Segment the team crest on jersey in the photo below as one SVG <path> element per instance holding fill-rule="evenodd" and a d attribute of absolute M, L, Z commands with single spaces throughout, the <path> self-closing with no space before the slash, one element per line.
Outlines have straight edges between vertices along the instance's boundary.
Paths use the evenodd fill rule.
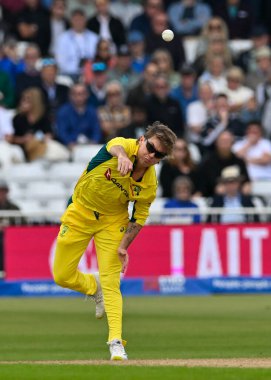
<path fill-rule="evenodd" d="M 62 229 L 60 233 L 60 236 L 63 237 L 65 235 L 69 228 L 67 225 L 63 225 Z"/>
<path fill-rule="evenodd" d="M 137 185 L 132 185 L 132 191 L 133 195 L 139 196 L 140 193 L 142 189 L 143 188 Z"/>
<path fill-rule="evenodd" d="M 111 179 L 111 170 L 109 167 L 104 174 L 106 178 L 106 179 L 110 181 Z"/>

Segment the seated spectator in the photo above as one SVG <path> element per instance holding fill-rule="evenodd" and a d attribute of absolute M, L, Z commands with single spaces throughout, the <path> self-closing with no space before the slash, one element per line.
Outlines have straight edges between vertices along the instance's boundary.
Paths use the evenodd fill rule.
<path fill-rule="evenodd" d="M 214 15 L 218 16 L 224 20 L 228 26 L 229 34 L 229 39 L 249 39 L 253 25 L 253 13 L 249 2 L 245 0 L 223 0 L 215 2 L 214 11 Z"/>
<path fill-rule="evenodd" d="M 208 82 L 212 88 L 214 94 L 225 93 L 227 88 L 226 72 L 226 68 L 224 60 L 222 56 L 220 55 L 216 55 L 209 58 L 207 62 L 206 69 L 202 74 L 199 79 L 199 82 L 202 83 Z"/>
<path fill-rule="evenodd" d="M 44 94 L 48 115 L 52 124 L 55 121 L 56 113 L 60 106 L 61 106 L 68 101 L 68 97 L 69 87 L 65 85 L 57 83 L 57 73 L 58 71 L 55 59 L 51 58 L 46 58 L 42 60 L 41 75 L 41 88 Z"/>
<path fill-rule="evenodd" d="M 91 84 L 94 76 L 93 71 L 93 66 L 92 66 L 94 62 L 102 62 L 106 64 L 106 66 L 109 70 L 113 68 L 115 66 L 116 62 L 116 58 L 114 54 L 112 52 L 112 45 L 109 40 L 100 39 L 97 44 L 95 57 L 91 61 L 91 59 L 86 60 L 84 64 L 83 63 L 82 74 L 82 81 L 86 84 Z"/>
<path fill-rule="evenodd" d="M 241 158 L 246 162 L 249 175 L 251 180 L 255 181 L 259 179 L 271 179 L 271 142 L 263 137 L 263 129 L 261 125 L 258 121 L 251 121 L 247 126 L 246 133 L 244 139 L 235 143 L 233 147 L 233 151 L 237 156 Z"/>
<path fill-rule="evenodd" d="M 61 107 L 57 113 L 56 124 L 56 131 L 59 141 L 69 148 L 71 150 L 77 144 L 91 143 L 96 144 L 101 142 L 101 131 L 97 115 L 95 108 L 88 104 L 88 92 L 86 86 L 83 84 L 78 83 L 73 85 L 70 90 L 70 101 Z"/>
<path fill-rule="evenodd" d="M 7 108 L 13 108 L 14 106 L 14 95 L 15 97 L 14 90 L 11 80 L 7 73 L 3 72 L 5 71 L 0 71 L 0 106 L 3 106 Z"/>
<path fill-rule="evenodd" d="M 152 19 L 155 15 L 163 10 L 163 0 L 143 0 L 143 12 L 134 18 L 131 22 L 130 26 L 130 30 L 135 30 L 139 31 L 145 36 L 146 36 L 150 33 L 151 29 L 151 21 Z"/>
<path fill-rule="evenodd" d="M 51 5 L 50 8 L 50 41 L 49 52 L 53 57 L 56 53 L 56 44 L 58 36 L 60 35 L 67 30 L 69 25 L 68 21 L 65 16 L 66 8 L 66 1 L 64 0 L 53 0 Z"/>
<path fill-rule="evenodd" d="M 137 31 L 130 31 L 127 38 L 129 48 L 131 53 L 132 61 L 131 66 L 134 72 L 141 74 L 144 70 L 147 64 L 150 60 L 150 56 L 146 53 L 145 44 L 145 38 L 143 34 L 141 32 Z"/>
<path fill-rule="evenodd" d="M 182 176 L 188 177 L 191 181 L 193 185 L 193 193 L 198 191 L 199 184 L 198 181 L 198 171 L 196 163 L 193 161 L 189 147 L 186 141 L 178 138 L 175 144 L 173 151 L 173 155 L 167 159 L 162 161 L 162 167 L 160 173 L 160 184 L 162 188 L 162 197 L 169 198 L 173 198 L 172 186 L 173 182 L 177 177 Z"/>
<path fill-rule="evenodd" d="M 25 41 L 30 43 L 34 43 L 38 45 L 41 51 L 42 55 L 47 55 L 49 47 L 50 41 L 50 21 L 49 12 L 41 5 L 40 0 L 25 0 L 25 7 L 18 13 L 17 18 L 17 34 L 20 41 Z"/>
<path fill-rule="evenodd" d="M 9 190 L 9 186 L 7 182 L 4 179 L 0 178 L 0 211 L 20 211 L 19 207 L 9 200 L 8 196 Z M 5 227 L 11 225 L 17 224 L 16 222 L 20 223 L 21 222 L 21 218 L 11 217 L 0 217 L 0 231 Z M 0 246 L 0 264 L 2 264 L 2 259 L 1 254 L 2 250 L 2 246 Z M 2 271 L 3 267 L 4 266 L 0 265 L 1 269 Z"/>
<path fill-rule="evenodd" d="M 199 99 L 189 104 L 187 108 L 187 117 L 188 135 L 190 141 L 196 144 L 200 143 L 202 130 L 204 126 L 207 122 L 213 111 L 214 107 L 214 96 L 213 91 L 211 86 L 208 82 L 204 82 L 199 85 Z"/>
<path fill-rule="evenodd" d="M 174 31 L 184 36 L 193 36 L 198 35 L 203 27 L 208 21 L 211 16 L 211 10 L 209 6 L 196 0 L 179 0 L 174 3 L 170 6 L 168 11 L 170 23 L 172 24 Z"/>
<path fill-rule="evenodd" d="M 268 47 L 269 45 L 269 35 L 267 29 L 262 25 L 255 25 L 252 29 L 250 36 L 250 40 L 252 41 L 252 45 L 251 49 L 248 50 L 243 52 L 238 56 L 236 64 L 246 73 L 251 73 L 255 71 L 257 67 L 256 61 L 255 54 L 258 49 L 262 47 Z"/>
<path fill-rule="evenodd" d="M 116 81 L 110 81 L 106 86 L 105 93 L 106 91 L 106 105 L 99 107 L 97 111 L 103 136 L 102 141 L 106 142 L 115 137 L 119 136 L 119 132 L 130 124 L 131 120 L 131 114 L 130 107 L 124 104 L 124 99 L 122 87 L 120 83 Z"/>
<path fill-rule="evenodd" d="M 240 111 L 239 116 L 240 114 L 240 120 L 246 125 L 252 121 L 257 120 L 261 121 L 261 111 L 260 107 L 257 102 L 257 100 L 255 96 L 254 96 L 248 100 L 243 106 Z"/>
<path fill-rule="evenodd" d="M 192 181 L 188 177 L 184 176 L 179 176 L 173 180 L 173 197 L 165 203 L 164 208 L 167 209 L 174 209 L 178 208 L 182 209 L 192 209 L 190 208 L 198 209 L 198 206 L 192 201 L 193 185 Z M 184 210 L 177 214 L 166 214 L 163 219 L 164 223 L 168 222 L 173 223 L 174 221 L 190 223 L 200 223 L 200 219 L 201 219 L 199 214 L 186 214 Z"/>
<path fill-rule="evenodd" d="M 120 137 L 129 138 L 133 138 L 137 139 L 141 136 L 145 134 L 145 131 L 147 123 L 147 116 L 146 112 L 145 107 L 141 107 L 140 105 L 136 105 L 131 108 L 131 121 L 129 125 L 119 131 L 119 135 Z"/>
<path fill-rule="evenodd" d="M 106 86 L 108 75 L 108 69 L 106 63 L 102 62 L 94 62 L 92 65 L 93 78 L 88 88 L 89 90 L 89 101 L 88 99 L 89 104 L 93 106 L 95 108 L 97 108 L 104 105 L 106 101 Z"/>
<path fill-rule="evenodd" d="M 156 63 L 150 62 L 146 66 L 142 77 L 137 85 L 131 88 L 127 95 L 127 98 L 126 103 L 133 109 L 134 107 L 138 107 L 143 108 L 146 106 L 146 102 L 152 91 L 153 82 L 156 76 L 157 78 L 158 74 L 158 67 Z"/>
<path fill-rule="evenodd" d="M 173 88 L 179 85 L 180 81 L 180 74 L 174 70 L 172 58 L 170 54 L 167 50 L 163 49 L 158 49 L 153 53 L 152 58 L 152 62 L 156 63 L 158 67 L 159 74 L 161 74 L 167 77 L 171 88 Z"/>
<path fill-rule="evenodd" d="M 110 10 L 113 16 L 115 17 L 119 17 L 121 21 L 127 30 L 128 30 L 133 19 L 137 16 L 142 13 L 143 9 L 141 5 L 139 3 L 135 3 L 128 0 L 116 0 L 110 4 Z"/>
<path fill-rule="evenodd" d="M 241 120 L 238 114 L 230 112 L 230 108 L 227 96 L 224 94 L 217 94 L 214 99 L 214 109 L 212 114 L 203 128 L 201 134 L 201 142 L 203 152 L 205 148 L 207 152 L 214 149 L 214 144 L 218 136 L 225 130 L 230 131 L 236 138 L 240 138 L 244 136 L 246 126 Z"/>
<path fill-rule="evenodd" d="M 72 13 L 70 22 L 72 27 L 58 36 L 56 43 L 56 55 L 55 55 L 58 66 L 61 73 L 71 76 L 73 79 L 77 79 L 81 73 L 81 69 L 85 61 L 85 60 L 94 58 L 99 37 L 93 32 L 86 29 L 87 22 L 85 13 L 79 9 L 75 9 Z"/>
<path fill-rule="evenodd" d="M 270 73 L 265 81 L 257 86 L 256 92 L 256 96 L 257 104 L 259 105 L 261 113 L 261 119 L 265 134 L 266 134 L 267 138 L 271 138 L 271 73 Z"/>
<path fill-rule="evenodd" d="M 198 100 L 198 89 L 197 82 L 196 73 L 194 69 L 191 65 L 185 64 L 181 68 L 180 72 L 181 76 L 180 84 L 174 88 L 172 90 L 170 94 L 173 98 L 177 100 L 181 108 L 184 122 L 186 120 L 187 108 L 189 104 L 197 100 Z"/>
<path fill-rule="evenodd" d="M 122 23 L 119 18 L 113 16 L 110 12 L 110 0 L 95 0 L 95 4 L 96 10 L 95 14 L 88 20 L 87 24 L 87 28 L 98 35 L 100 38 L 105 39 L 111 41 L 118 47 L 126 43 L 125 29 Z"/>
<path fill-rule="evenodd" d="M 232 151 L 232 149 L 234 142 L 234 137 L 232 133 L 226 130 L 221 133 L 217 138 L 215 142 L 215 150 L 204 159 L 203 160 L 199 167 L 199 173 L 198 177 L 199 185 L 199 191 L 203 197 L 207 197 L 214 196 L 214 194 L 224 194 L 224 188 L 218 183 L 218 179 L 221 175 L 223 169 L 229 166 L 234 166 L 238 167 L 242 176 L 242 193 L 247 194 L 250 192 L 250 179 L 247 170 L 245 161 L 241 158 L 237 157 Z"/>
<path fill-rule="evenodd" d="M 16 79 L 17 74 L 23 71 L 24 69 L 24 65 L 23 60 L 18 57 L 17 50 L 17 44 L 16 40 L 13 39 L 9 39 L 6 41 L 1 45 L 1 42 L 0 45 L 0 70 L 3 71 L 8 74 L 9 77 L 12 83 L 13 87 L 15 87 Z"/>
<path fill-rule="evenodd" d="M 229 33 L 227 26 L 225 22 L 222 18 L 213 15 L 203 27 L 200 34 L 197 49 L 197 56 L 202 56 L 200 55 L 204 54 L 208 47 L 210 42 L 214 40 L 228 41 Z"/>
<path fill-rule="evenodd" d="M 41 89 L 36 88 L 29 88 L 23 92 L 19 105 L 18 111 L 13 120 L 14 135 L 12 137 L 11 142 L 20 146 L 24 152 L 25 156 L 28 161 L 33 161 L 37 159 L 43 159 L 51 161 L 66 160 L 69 158 L 68 151 L 59 143 L 53 140 L 53 132 L 49 117 L 46 112 L 46 109 Z"/>
<path fill-rule="evenodd" d="M 224 195 L 217 195 L 212 199 L 211 204 L 211 208 L 224 208 L 226 212 L 228 208 L 230 210 L 236 209 L 242 211 L 240 210 L 244 209 L 244 213 L 225 212 L 226 213 L 209 215 L 207 219 L 207 222 L 227 224 L 233 224 L 249 222 L 259 222 L 259 216 L 256 214 L 250 214 L 252 215 L 245 214 L 245 208 L 254 208 L 253 200 L 251 196 L 242 194 L 241 189 L 242 177 L 239 168 L 236 166 L 228 166 L 222 170 L 221 175 L 220 182 L 222 182 L 224 189 Z"/>
<path fill-rule="evenodd" d="M 152 17 L 151 22 L 151 29 L 149 33 L 145 36 L 146 40 L 146 52 L 150 55 L 154 53 L 158 49 L 163 49 L 168 50 L 171 55 L 173 61 L 173 65 L 175 70 L 179 70 L 180 66 L 185 62 L 185 51 L 183 45 L 182 39 L 177 33 L 173 40 L 169 42 L 163 40 L 161 37 L 162 32 L 166 29 L 171 29 L 168 19 L 167 13 L 161 11 L 161 12 L 157 13 Z"/>
<path fill-rule="evenodd" d="M 23 72 L 19 73 L 16 78 L 16 104 L 17 104 L 22 95 L 23 91 L 30 87 L 41 87 L 41 81 L 40 72 L 38 66 L 40 59 L 40 51 L 39 47 L 35 44 L 29 44 L 26 49 L 24 55 L 24 68 Z"/>
<path fill-rule="evenodd" d="M 271 73 L 271 49 L 268 47 L 262 47 L 258 49 L 257 49 L 255 53 L 256 63 L 256 69 L 253 71 L 247 74 L 245 81 L 246 85 L 251 88 L 255 91 L 260 84 L 266 81 L 269 77 Z"/>
<path fill-rule="evenodd" d="M 208 44 L 205 51 L 200 55 L 198 55 L 193 64 L 194 67 L 197 72 L 198 76 L 202 76 L 203 72 L 210 71 L 210 67 L 214 58 L 218 56 L 223 60 L 223 69 L 229 69 L 232 65 L 233 58 L 231 51 L 229 47 L 228 40 L 219 36 L 214 36 L 208 40 Z"/>
<path fill-rule="evenodd" d="M 254 95 L 254 91 L 250 88 L 243 85 L 244 81 L 244 75 L 242 71 L 239 67 L 235 66 L 227 70 L 227 88 L 225 93 L 227 94 L 231 110 L 234 111 L 240 111 L 244 104 L 248 102 Z"/>
<path fill-rule="evenodd" d="M 166 77 L 160 75 L 155 78 L 153 84 L 152 93 L 147 100 L 146 104 L 147 118 L 149 125 L 158 120 L 170 128 L 171 128 L 178 137 L 182 137 L 184 133 L 184 127 L 183 116 L 182 111 L 177 100 L 174 99 L 170 94 L 170 90 L 169 83 Z"/>
<path fill-rule="evenodd" d="M 132 68 L 132 60 L 131 53 L 127 45 L 123 45 L 118 48 L 117 54 L 117 58 L 115 67 L 109 71 L 108 76 L 108 81 L 115 80 L 120 82 L 123 88 L 125 98 L 126 98 L 128 91 L 139 82 L 140 78 L 139 74 L 134 72 Z"/>

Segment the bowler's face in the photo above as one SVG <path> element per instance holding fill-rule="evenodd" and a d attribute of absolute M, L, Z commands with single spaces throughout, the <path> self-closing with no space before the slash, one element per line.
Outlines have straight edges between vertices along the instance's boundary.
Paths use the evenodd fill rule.
<path fill-rule="evenodd" d="M 159 158 L 155 157 L 155 153 L 154 152 L 152 153 L 148 151 L 147 146 L 147 142 L 152 145 L 153 148 L 158 152 L 162 153 L 166 155 L 166 149 L 156 136 L 152 136 L 147 140 L 142 136 L 139 141 L 139 148 L 137 157 L 138 163 L 142 166 L 147 168 L 160 162 L 162 158 Z"/>

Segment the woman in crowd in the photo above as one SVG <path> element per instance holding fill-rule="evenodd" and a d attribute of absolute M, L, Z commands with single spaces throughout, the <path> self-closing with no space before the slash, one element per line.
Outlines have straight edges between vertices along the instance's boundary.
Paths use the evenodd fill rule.
<path fill-rule="evenodd" d="M 159 73 L 165 75 L 168 79 L 170 87 L 171 88 L 173 88 L 179 85 L 180 81 L 180 75 L 175 71 L 174 70 L 172 58 L 168 50 L 162 49 L 158 49 L 153 53 L 152 58 L 152 63 L 153 61 L 156 65 L 157 63 Z"/>

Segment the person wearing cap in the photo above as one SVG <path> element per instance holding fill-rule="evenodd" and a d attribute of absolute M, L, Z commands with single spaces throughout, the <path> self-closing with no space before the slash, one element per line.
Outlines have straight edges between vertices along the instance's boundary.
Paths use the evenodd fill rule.
<path fill-rule="evenodd" d="M 213 214 L 208 215 L 207 222 L 227 224 L 237 223 L 254 222 L 259 222 L 259 216 L 256 214 L 252 214 L 250 215 L 245 213 L 245 208 L 253 208 L 255 207 L 252 196 L 241 194 L 241 188 L 242 178 L 239 167 L 232 165 L 234 166 L 229 166 L 223 169 L 221 173 L 221 177 L 219 178 L 219 182 L 223 184 L 224 189 L 224 193 L 213 197 L 210 207 L 213 208 L 222 208 L 231 210 L 235 209 L 239 211 L 240 210 L 244 209 L 244 213 L 233 213 L 235 212 L 217 214 L 211 215 Z"/>
<path fill-rule="evenodd" d="M 187 108 L 189 104 L 197 100 L 198 100 L 198 89 L 196 73 L 193 66 L 185 63 L 181 66 L 180 73 L 180 83 L 177 87 L 173 88 L 170 94 L 174 99 L 178 101 L 179 104 L 182 111 L 183 116 L 183 120 L 186 121 Z"/>
<path fill-rule="evenodd" d="M 116 80 L 120 82 L 123 87 L 124 93 L 125 98 L 126 98 L 128 91 L 138 83 L 140 79 L 140 75 L 134 72 L 132 68 L 132 61 L 131 52 L 128 45 L 125 44 L 118 47 L 117 51 L 116 64 L 114 68 L 108 73 L 108 77 L 109 81 Z"/>
<path fill-rule="evenodd" d="M 253 71 L 248 73 L 246 77 L 245 84 L 249 87 L 256 91 L 257 87 L 262 83 L 263 83 L 270 78 L 271 74 L 271 50 L 268 46 L 264 46 L 259 48 L 255 51 L 256 67 L 257 68 Z"/>
<path fill-rule="evenodd" d="M 105 90 L 108 77 L 108 68 L 106 63 L 97 61 L 98 62 L 94 62 L 91 64 L 92 72 L 92 78 L 91 82 L 88 87 L 89 92 L 89 96 L 88 103 L 94 107 L 96 109 L 101 106 L 105 105 L 106 99 L 106 92 Z"/>
<path fill-rule="evenodd" d="M 134 72 L 141 74 L 144 70 L 146 65 L 150 60 L 150 56 L 146 53 L 145 48 L 145 38 L 143 34 L 139 31 L 134 30 L 136 31 L 129 31 L 127 39 L 129 48 L 130 48 L 132 58 L 132 62 L 131 66 Z"/>

